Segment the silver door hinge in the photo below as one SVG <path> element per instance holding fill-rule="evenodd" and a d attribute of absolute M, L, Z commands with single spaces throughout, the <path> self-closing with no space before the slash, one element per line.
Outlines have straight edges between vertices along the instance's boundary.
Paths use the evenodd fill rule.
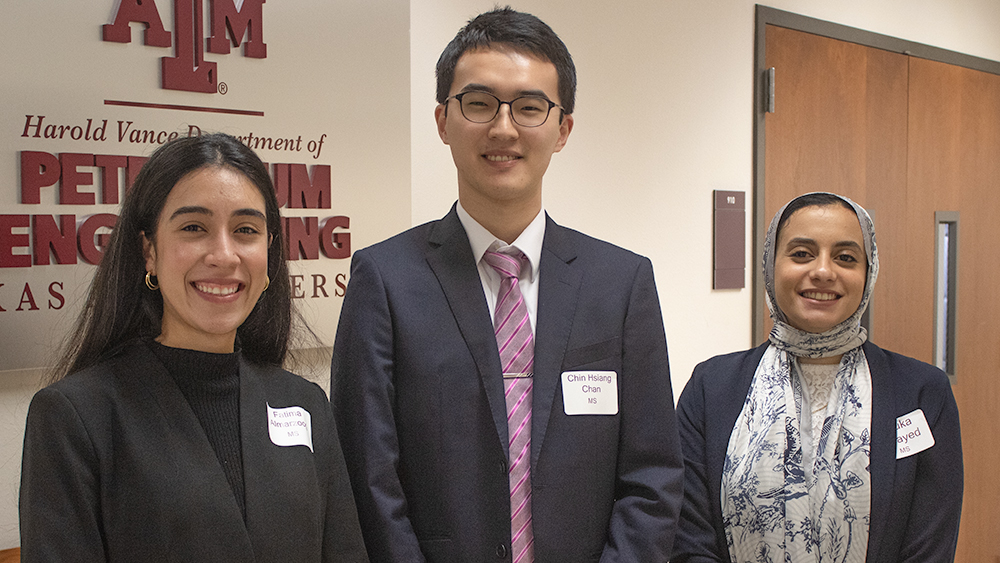
<path fill-rule="evenodd" d="M 765 113 L 775 113 L 775 67 L 770 67 L 765 72 L 764 106 Z"/>

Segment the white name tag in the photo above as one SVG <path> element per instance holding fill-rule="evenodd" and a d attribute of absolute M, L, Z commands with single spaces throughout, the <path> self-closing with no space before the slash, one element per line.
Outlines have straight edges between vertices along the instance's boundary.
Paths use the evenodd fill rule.
<path fill-rule="evenodd" d="M 614 415 L 618 413 L 618 400 L 617 373 L 613 371 L 570 371 L 562 373 L 562 383 L 564 410 L 566 415 Z"/>
<path fill-rule="evenodd" d="M 933 446 L 935 441 L 921 408 L 910 413 L 897 418 L 897 459 L 901 459 L 923 451 Z"/>
<path fill-rule="evenodd" d="M 306 446 L 313 452 L 311 424 L 311 415 L 306 409 L 296 406 L 274 409 L 267 404 L 269 436 L 273 444 L 280 446 L 294 446 L 299 445 Z"/>

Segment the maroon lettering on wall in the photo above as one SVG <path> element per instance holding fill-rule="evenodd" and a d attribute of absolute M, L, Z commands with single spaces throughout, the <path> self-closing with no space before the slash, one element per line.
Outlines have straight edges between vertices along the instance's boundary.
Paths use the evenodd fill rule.
<path fill-rule="evenodd" d="M 314 217 L 289 217 L 284 219 L 286 230 L 288 250 L 287 254 L 289 260 L 298 260 L 302 258 L 309 260 L 315 260 L 319 258 L 319 234 L 318 219 Z"/>
<path fill-rule="evenodd" d="M 56 286 L 60 291 L 64 287 L 62 282 L 55 281 L 50 283 L 48 287 L 49 293 L 51 297 L 56 299 L 58 303 L 54 303 L 51 298 L 48 303 L 48 309 L 61 310 L 65 303 L 65 299 L 63 295 L 56 290 Z"/>
<path fill-rule="evenodd" d="M 218 88 L 217 62 L 205 61 L 205 49 L 213 53 L 228 54 L 232 47 L 243 45 L 243 55 L 252 58 L 266 59 L 267 46 L 263 38 L 263 5 L 266 0 L 244 0 L 238 9 L 235 0 L 209 0 L 210 9 L 211 36 L 203 42 L 204 16 L 204 0 L 173 0 L 174 14 L 174 34 L 165 31 L 154 0 L 121 0 L 115 15 L 114 23 L 102 25 L 104 42 L 131 43 L 131 23 L 145 24 L 144 41 L 146 45 L 161 47 L 174 47 L 174 57 L 161 57 L 161 88 L 214 94 Z"/>
<path fill-rule="evenodd" d="M 131 30 L 129 24 L 133 22 L 145 24 L 144 37 L 144 44 L 150 46 L 167 47 L 171 46 L 171 34 L 165 30 L 154 2 L 150 0 L 121 0 L 114 23 L 103 25 L 103 41 L 126 43 L 131 43 Z"/>
<path fill-rule="evenodd" d="M 103 120 L 99 125 L 95 126 L 92 118 L 87 119 L 85 127 L 81 124 L 75 125 L 53 124 L 44 125 L 46 116 L 40 116 L 26 115 L 25 126 L 21 136 L 26 137 L 53 139 L 65 139 L 93 141 L 105 141 L 106 135 L 107 119 Z"/>
<path fill-rule="evenodd" d="M 285 207 L 288 203 L 290 188 L 289 184 L 290 180 L 289 169 L 289 164 L 273 164 L 273 183 L 279 207 Z"/>
<path fill-rule="evenodd" d="M 327 209 L 331 208 L 331 167 L 327 165 L 313 165 L 312 180 L 305 164 L 291 164 L 289 169 L 290 183 L 289 208 L 298 208 Z"/>
<path fill-rule="evenodd" d="M 322 250 L 325 256 L 332 259 L 341 259 L 350 257 L 351 252 L 349 232 L 334 232 L 334 229 L 339 228 L 348 229 L 350 225 L 350 219 L 345 216 L 334 216 L 327 219 L 323 225 L 320 232 L 320 241 Z"/>
<path fill-rule="evenodd" d="M 102 203 L 107 204 L 119 204 L 120 180 L 119 170 L 127 168 L 128 158 L 123 155 L 95 155 L 95 165 L 101 169 L 102 177 Z"/>
<path fill-rule="evenodd" d="M 93 185 L 93 174 L 89 172 L 82 172 L 77 169 L 81 167 L 93 167 L 95 163 L 94 154 L 60 153 L 59 158 L 62 172 L 59 192 L 60 196 L 59 203 L 63 205 L 95 205 L 95 193 L 82 193 L 77 189 L 81 186 Z"/>
<path fill-rule="evenodd" d="M 111 229 L 115 226 L 118 217 L 113 214 L 95 214 L 86 218 L 79 228 L 78 239 L 78 246 L 80 254 L 86 263 L 94 265 L 98 264 L 109 242 Z M 104 229 L 103 233 L 97 234 L 98 229 Z"/>
<path fill-rule="evenodd" d="M 35 265 L 50 265 L 50 251 L 56 255 L 56 264 L 77 264 L 76 223 L 74 215 L 59 215 L 59 225 L 56 224 L 55 217 L 47 215 L 34 215 L 32 219 L 32 230 L 34 261 Z"/>
<path fill-rule="evenodd" d="M 34 311 L 39 309 L 35 302 L 34 298 L 29 285 L 26 283 L 23 290 L 17 311 L 23 311 L 26 304 L 29 310 Z"/>
<path fill-rule="evenodd" d="M 30 267 L 34 265 L 49 265 L 54 252 L 57 264 L 77 264 L 77 250 L 87 264 L 95 265 L 99 262 L 110 239 L 110 232 L 117 220 L 116 214 L 103 213 L 86 216 L 78 227 L 76 215 L 59 215 L 57 225 L 56 216 L 46 215 L 0 215 L 0 268 Z M 14 233 L 14 229 L 30 227 L 32 233 Z M 14 249 L 31 249 L 31 254 L 14 253 Z"/>
<path fill-rule="evenodd" d="M 30 221 L 28 215 L 0 215 L 0 267 L 5 268 L 31 267 L 31 255 L 13 254 L 13 248 L 27 247 L 30 243 L 30 235 L 23 233 L 13 234 L 13 228 L 20 228 L 29 227 Z"/>
<path fill-rule="evenodd" d="M 42 188 L 48 188 L 46 199 L 60 205 L 98 205 L 98 192 L 101 204 L 116 205 L 120 202 L 123 176 L 128 191 L 148 157 L 82 153 L 66 153 L 52 154 L 40 151 L 20 151 L 20 190 L 22 203 L 38 205 L 42 199 Z M 74 215 L 12 214 L 0 215 L 0 268 L 23 268 L 35 265 L 77 265 L 80 256 L 85 264 L 99 264 L 118 216 L 108 212 L 78 217 Z M 343 259 L 351 257 L 350 217 L 345 216 L 282 218 L 282 231 L 286 236 L 286 251 L 289 260 Z M 269 165 L 279 205 L 283 208 L 331 209 L 331 166 L 316 165 L 276 163 Z M 95 177 L 95 171 L 101 175 L 99 185 Z"/>
<path fill-rule="evenodd" d="M 233 0 L 210 0 L 211 12 L 211 25 L 212 35 L 208 40 L 208 50 L 213 53 L 226 54 L 230 53 L 230 41 L 227 41 L 226 34 L 227 28 L 231 39 L 232 47 L 238 47 L 246 34 L 247 38 L 243 51 L 244 56 L 255 58 L 266 58 L 266 45 L 263 41 L 262 26 L 262 8 L 265 0 L 244 0 L 241 7 L 238 11 Z"/>
<path fill-rule="evenodd" d="M 61 167 L 58 158 L 49 153 L 33 151 L 21 151 L 21 204 L 40 204 L 40 188 L 54 186 L 61 176 Z"/>
<path fill-rule="evenodd" d="M 203 9 L 201 0 L 174 0 L 175 24 L 175 32 L 176 38 L 174 47 L 175 57 L 162 57 L 162 88 L 195 92 L 214 93 L 217 88 L 216 63 L 204 61 L 204 49 L 200 40 L 195 40 L 195 33 L 203 28 Z"/>

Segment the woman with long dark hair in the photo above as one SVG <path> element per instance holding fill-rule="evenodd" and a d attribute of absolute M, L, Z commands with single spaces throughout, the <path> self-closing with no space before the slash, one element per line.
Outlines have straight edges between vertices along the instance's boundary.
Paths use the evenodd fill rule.
<path fill-rule="evenodd" d="M 963 492 L 962 450 L 957 407 L 946 375 L 936 367 L 882 349 L 868 341 L 860 320 L 869 302 L 879 266 L 874 226 L 865 209 L 846 198 L 828 193 L 810 193 L 791 200 L 772 220 L 764 246 L 765 291 L 774 324 L 768 342 L 754 349 L 716 357 L 698 365 L 678 401 L 678 420 L 685 462 L 685 496 L 672 562 L 802 563 L 881 562 L 947 562 L 954 558 Z"/>
<path fill-rule="evenodd" d="M 127 194 L 78 323 L 54 372 L 52 385 L 36 393 L 29 408 L 23 454 L 20 500 L 20 526 L 23 561 L 366 561 L 354 503 L 328 400 L 320 387 L 282 369 L 287 351 L 293 315 L 279 209 L 267 169 L 253 152 L 230 135 L 213 134 L 171 141 L 157 150 L 143 167 Z"/>

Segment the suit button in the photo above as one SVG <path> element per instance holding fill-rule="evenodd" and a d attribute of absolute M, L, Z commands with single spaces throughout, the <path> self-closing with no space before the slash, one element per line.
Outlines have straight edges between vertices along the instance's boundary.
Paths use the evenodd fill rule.
<path fill-rule="evenodd" d="M 501 559 L 505 557 L 507 553 L 507 549 L 505 544 L 499 544 L 496 548 L 496 553 L 497 557 Z"/>

